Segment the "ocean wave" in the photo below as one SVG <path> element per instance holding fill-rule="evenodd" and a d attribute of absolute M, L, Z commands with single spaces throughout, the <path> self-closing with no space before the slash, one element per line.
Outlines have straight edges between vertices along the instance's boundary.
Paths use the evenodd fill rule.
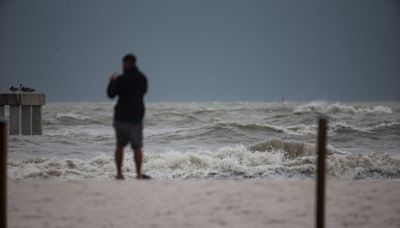
<path fill-rule="evenodd" d="M 355 126 L 347 123 L 343 121 L 339 122 L 334 122 L 328 125 L 328 134 L 332 136 L 339 134 L 356 134 L 354 133 L 363 134 L 373 134 L 377 132 L 390 132 L 394 131 L 399 132 L 400 130 L 400 123 L 396 121 L 394 122 L 390 122 L 376 123 L 369 126 L 362 127 L 360 126 Z M 317 125 L 313 124 L 309 125 L 299 124 L 301 125 L 296 125 L 284 127 L 280 127 L 282 130 L 284 132 L 291 135 L 317 135 Z"/>
<path fill-rule="evenodd" d="M 213 151 L 204 150 L 183 152 L 179 151 L 169 151 L 162 153 L 146 153 L 144 159 L 144 172 L 158 179 L 214 178 L 226 177 L 241 178 L 269 178 L 273 179 L 290 178 L 313 178 L 315 171 L 315 145 L 313 144 L 275 139 L 248 146 L 240 145 L 228 147 L 222 147 Z M 8 161 L 8 177 L 15 179 L 39 178 L 74 179 L 109 179 L 114 177 L 115 172 L 114 161 L 111 156 L 99 156 L 89 160 L 75 159 L 37 158 Z M 400 157 L 383 153 L 353 154 L 347 153 L 328 146 L 327 167 L 327 173 L 329 178 L 345 179 L 400 178 Z M 134 165 L 132 159 L 125 159 L 124 164 L 124 172 L 127 177 L 134 177 Z"/>
<path fill-rule="evenodd" d="M 105 121 L 105 119 L 100 117 L 95 117 L 87 115 L 70 112 L 65 112 L 61 113 L 56 113 L 52 116 L 48 117 L 43 120 L 44 125 L 74 125 L 79 125 L 98 124 L 102 124 L 107 123 L 110 121 Z"/>
<path fill-rule="evenodd" d="M 270 140 L 267 140 L 247 146 L 249 150 L 255 152 L 271 152 L 278 151 L 282 153 L 286 158 L 293 158 L 300 157 L 311 156 L 315 155 L 315 148 L 316 148 L 315 144 L 300 142 L 288 140 L 274 139 Z M 328 144 L 327 149 L 327 154 L 345 154 L 345 152 L 339 150 Z"/>
<path fill-rule="evenodd" d="M 345 122 L 339 122 L 335 123 L 330 126 L 329 127 L 329 132 L 332 136 L 333 135 L 340 133 L 361 133 L 372 134 L 377 132 L 382 133 L 392 131 L 394 130 L 398 132 L 400 131 L 400 123 L 397 121 L 392 122 L 388 121 L 386 122 L 371 124 L 370 126 L 360 127 L 354 126 Z"/>
<path fill-rule="evenodd" d="M 390 131 L 394 131 L 398 133 L 400 133 L 400 122 L 396 121 L 394 122 L 383 122 L 375 126 L 369 127 L 370 131 L 377 132 Z"/>
<path fill-rule="evenodd" d="M 393 110 L 389 107 L 380 105 L 374 106 L 367 106 L 347 105 L 339 103 L 329 104 L 325 102 L 312 102 L 307 104 L 301 105 L 295 108 L 293 112 L 296 114 L 309 113 L 322 113 L 326 114 L 345 113 L 351 114 L 358 113 L 393 113 Z"/>
<path fill-rule="evenodd" d="M 291 135 L 312 135 L 316 134 L 317 126 L 313 124 L 311 125 L 299 124 L 301 125 L 295 125 L 283 127 L 282 128 L 284 133 Z"/>
<path fill-rule="evenodd" d="M 284 132 L 284 128 L 279 126 L 275 126 L 270 124 L 247 123 L 229 122 L 218 122 L 220 123 L 216 123 L 210 126 L 211 128 L 215 127 L 216 128 L 235 128 L 242 131 L 254 131 L 252 130 L 260 131 L 264 131 L 269 132 L 267 131 L 280 132 Z"/>
<path fill-rule="evenodd" d="M 80 114 L 72 113 L 57 113 L 55 117 L 57 118 L 55 119 L 62 120 L 87 120 L 91 118 L 89 116 L 85 116 Z"/>
<path fill-rule="evenodd" d="M 285 126 L 274 125 L 269 123 L 251 123 L 229 122 L 216 122 L 216 123 L 204 125 L 196 127 L 172 128 L 169 128 L 153 130 L 149 129 L 147 135 L 151 137 L 156 136 L 161 137 L 166 136 L 170 140 L 172 139 L 185 137 L 190 138 L 206 135 L 206 136 L 225 137 L 232 135 L 241 135 L 245 136 L 252 133 L 262 132 L 263 134 L 282 133 L 298 136 L 309 135 L 317 135 L 318 126 L 315 124 L 310 124 L 308 125 L 304 124 Z M 377 131 L 382 132 L 395 129 L 399 129 L 399 122 L 393 122 L 377 123 L 373 125 L 364 127 L 355 126 L 342 121 L 329 124 L 328 134 L 332 136 L 339 134 L 372 134 Z"/>
<path fill-rule="evenodd" d="M 307 125 L 303 124 L 286 126 L 281 126 L 270 124 L 265 123 L 261 124 L 255 123 L 248 124 L 229 122 L 227 123 L 220 123 L 212 126 L 220 127 L 233 128 L 243 131 L 250 131 L 255 130 L 268 132 L 285 133 L 291 135 L 315 135 L 317 132 L 317 124 L 311 124 Z M 373 133 L 374 130 L 382 130 L 396 128 L 400 125 L 398 122 L 379 123 L 379 124 L 367 127 L 360 127 L 349 124 L 345 122 L 335 122 L 329 125 L 328 133 L 331 135 L 335 135 L 339 133 Z"/>
<path fill-rule="evenodd" d="M 208 125 L 199 128 L 203 129 L 207 129 L 207 133 L 212 133 L 215 131 L 224 129 L 225 130 L 231 130 L 233 129 L 239 132 L 247 133 L 255 131 L 260 131 L 265 133 L 285 133 L 291 135 L 299 135 L 316 134 L 317 130 L 317 126 L 315 124 L 307 125 L 304 124 L 287 126 L 281 126 L 268 123 L 251 123 L 229 122 L 219 122 L 212 124 Z M 336 131 L 336 128 L 333 128 L 332 131 Z M 354 129 L 358 129 L 355 126 Z M 194 128 L 189 128 L 192 129 Z"/>
<path fill-rule="evenodd" d="M 371 133 L 371 129 L 370 128 L 362 127 L 357 127 L 350 124 L 348 124 L 345 122 L 336 122 L 338 123 L 334 123 L 330 126 L 329 127 L 329 133 L 333 135 L 337 134 L 338 133 L 350 133 L 354 132 L 363 133 Z"/>
<path fill-rule="evenodd" d="M 212 137 L 230 137 L 236 136 L 245 137 L 248 133 L 261 131 L 267 133 L 281 133 L 285 131 L 285 129 L 281 127 L 267 124 L 244 123 L 230 122 L 217 122 L 215 123 L 209 124 L 196 127 L 174 128 L 166 128 L 162 130 L 152 130 L 150 129 L 146 130 L 148 134 L 145 134 L 151 137 L 166 137 L 167 140 L 171 140 L 184 138 L 186 139 L 199 137 L 203 136 Z"/>

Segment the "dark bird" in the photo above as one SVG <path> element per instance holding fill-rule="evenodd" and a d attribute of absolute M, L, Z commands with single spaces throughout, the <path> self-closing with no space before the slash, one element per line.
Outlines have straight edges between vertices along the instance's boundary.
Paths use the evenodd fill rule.
<path fill-rule="evenodd" d="M 12 85 L 9 89 L 10 91 L 15 92 L 19 90 L 18 88 L 17 88 Z"/>
<path fill-rule="evenodd" d="M 20 86 L 20 90 L 23 92 L 28 92 L 29 90 L 29 88 L 27 87 L 22 86 L 21 88 Z"/>
<path fill-rule="evenodd" d="M 24 87 L 21 83 L 20 86 L 20 90 L 23 92 L 34 92 L 35 90 L 35 89 L 28 87 Z"/>

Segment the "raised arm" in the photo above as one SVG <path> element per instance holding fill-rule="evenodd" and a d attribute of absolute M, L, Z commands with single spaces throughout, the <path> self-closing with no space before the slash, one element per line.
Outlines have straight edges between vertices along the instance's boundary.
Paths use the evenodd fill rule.
<path fill-rule="evenodd" d="M 117 80 L 117 76 L 113 75 L 114 76 L 111 76 L 107 89 L 107 94 L 109 98 L 114 98 L 117 94 L 118 96 L 118 89 Z"/>

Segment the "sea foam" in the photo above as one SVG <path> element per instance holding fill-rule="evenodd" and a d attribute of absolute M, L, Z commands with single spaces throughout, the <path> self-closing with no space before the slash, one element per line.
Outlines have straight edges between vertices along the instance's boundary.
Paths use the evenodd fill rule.
<path fill-rule="evenodd" d="M 313 178 L 315 171 L 315 144 L 274 139 L 247 146 L 241 145 L 219 148 L 214 151 L 205 150 L 184 152 L 171 150 L 163 153 L 146 153 L 144 160 L 144 171 L 158 179 L 214 178 L 232 177 L 237 178 L 268 178 L 272 179 L 293 178 Z M 106 179 L 113 178 L 115 171 L 113 158 L 109 156 L 99 156 L 92 159 L 71 159 L 37 158 L 18 160 L 9 160 L 8 165 L 9 170 L 8 174 L 10 178 L 19 179 L 24 178 L 89 179 Z M 345 179 L 394 178 L 400 178 L 400 157 L 383 153 L 354 154 L 346 153 L 328 145 L 327 168 L 328 178 Z M 134 177 L 134 165 L 132 159 L 124 159 L 124 171 L 128 177 Z"/>

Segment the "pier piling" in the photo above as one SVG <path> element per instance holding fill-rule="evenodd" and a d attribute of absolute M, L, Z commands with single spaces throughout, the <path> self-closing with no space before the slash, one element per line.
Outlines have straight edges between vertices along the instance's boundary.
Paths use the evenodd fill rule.
<path fill-rule="evenodd" d="M 17 135 L 21 134 L 26 135 L 38 135 L 42 134 L 42 116 L 41 112 L 42 108 L 42 105 L 45 105 L 45 94 L 41 93 L 27 93 L 21 92 L 19 93 L 6 93 L 0 94 L 0 117 L 5 117 L 5 106 L 9 105 L 9 125 L 9 135 Z"/>

